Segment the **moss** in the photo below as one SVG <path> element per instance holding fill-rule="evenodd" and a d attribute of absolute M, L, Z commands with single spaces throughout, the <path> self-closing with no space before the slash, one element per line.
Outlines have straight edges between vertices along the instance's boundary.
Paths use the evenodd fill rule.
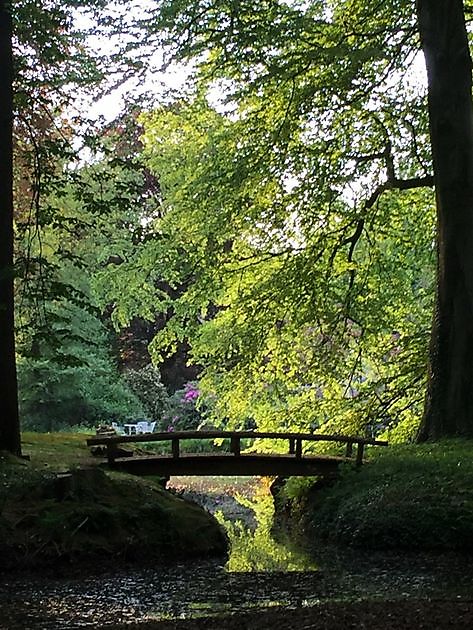
<path fill-rule="evenodd" d="M 212 516 L 200 507 L 164 490 L 157 482 L 115 473 L 108 474 L 97 467 L 86 467 L 57 472 L 50 467 L 43 469 L 21 460 L 5 457 L 0 459 L 0 539 L 2 543 L 0 569 L 44 567 L 59 563 L 78 564 L 88 563 L 92 568 L 108 567 L 118 561 L 158 562 L 200 556 L 226 553 L 227 541 L 223 530 Z"/>
<path fill-rule="evenodd" d="M 302 522 L 305 534 L 313 543 L 320 539 L 332 543 L 374 549 L 390 549 L 473 552 L 473 462 L 471 456 L 473 443 L 463 440 L 451 440 L 435 444 L 398 446 L 374 453 L 371 463 L 358 470 L 347 468 L 333 485 L 312 484 L 311 488 L 294 489 L 294 483 L 288 485 L 278 495 L 279 519 L 288 524 L 294 522 L 299 530 Z"/>

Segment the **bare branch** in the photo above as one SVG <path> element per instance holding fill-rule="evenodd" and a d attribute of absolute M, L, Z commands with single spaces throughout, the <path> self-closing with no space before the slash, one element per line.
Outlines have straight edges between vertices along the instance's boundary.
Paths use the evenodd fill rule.
<path fill-rule="evenodd" d="M 394 189 L 401 190 L 406 190 L 425 187 L 434 187 L 434 178 L 431 174 L 426 176 L 404 179 L 389 179 L 379 185 L 366 201 L 364 206 L 365 210 L 370 209 L 376 203 L 379 198 L 385 191 Z"/>

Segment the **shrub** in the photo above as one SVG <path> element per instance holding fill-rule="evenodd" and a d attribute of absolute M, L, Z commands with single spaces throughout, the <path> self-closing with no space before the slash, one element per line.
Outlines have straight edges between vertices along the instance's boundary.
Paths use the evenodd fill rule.
<path fill-rule="evenodd" d="M 91 354 L 87 362 L 76 365 L 61 365 L 49 359 L 22 359 L 18 365 L 20 413 L 23 430 L 50 431 L 51 432 L 77 425 L 92 427 L 102 422 L 118 421 L 127 417 L 142 414 L 141 404 L 118 373 L 111 361 Z"/>
<path fill-rule="evenodd" d="M 128 384 L 131 389 L 140 401 L 144 409 L 146 414 L 162 428 L 163 418 L 168 411 L 169 403 L 169 398 L 165 386 L 162 384 L 159 369 L 150 364 L 140 369 L 127 371 L 125 377 Z"/>
<path fill-rule="evenodd" d="M 297 528 L 304 521 L 313 540 L 322 539 L 333 543 L 373 549 L 441 550 L 473 551 L 473 463 L 471 459 L 471 441 L 450 440 L 435 444 L 395 446 L 376 453 L 372 462 L 357 470 L 348 467 L 332 487 L 314 486 L 310 489 L 301 487 L 303 493 L 299 494 L 289 485 L 285 506 L 289 507 Z"/>

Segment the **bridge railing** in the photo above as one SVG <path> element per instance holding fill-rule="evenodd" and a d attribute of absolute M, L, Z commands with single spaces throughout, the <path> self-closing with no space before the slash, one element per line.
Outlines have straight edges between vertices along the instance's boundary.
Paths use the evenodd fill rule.
<path fill-rule="evenodd" d="M 241 439 L 263 439 L 288 440 L 288 453 L 298 459 L 303 458 L 303 443 L 325 441 L 346 445 L 345 457 L 354 460 L 359 467 L 363 462 L 364 450 L 366 445 L 387 446 L 389 442 L 374 439 L 355 436 L 333 435 L 309 433 L 283 432 L 228 431 L 176 431 L 125 436 L 95 437 L 87 439 L 87 445 L 92 446 L 102 445 L 106 446 L 108 459 L 111 464 L 119 455 L 118 444 L 146 442 L 171 442 L 171 456 L 176 459 L 181 456 L 180 441 L 194 439 L 230 439 L 230 451 L 236 457 L 241 457 Z M 356 454 L 353 459 L 353 449 L 356 445 Z"/>

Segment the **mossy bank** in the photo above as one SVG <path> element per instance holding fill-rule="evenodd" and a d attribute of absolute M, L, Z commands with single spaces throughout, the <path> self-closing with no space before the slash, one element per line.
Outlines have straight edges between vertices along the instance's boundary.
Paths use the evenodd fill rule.
<path fill-rule="evenodd" d="M 82 446 L 83 436 L 36 436 L 29 434 L 31 462 L 20 460 L 4 454 L 0 455 L 0 570 L 25 569 L 82 569 L 101 570 L 122 562 L 148 564 L 187 558 L 226 554 L 227 540 L 223 529 L 211 515 L 200 507 L 163 489 L 157 480 L 143 479 L 118 473 L 107 473 L 88 460 L 88 451 Z"/>
<path fill-rule="evenodd" d="M 452 440 L 434 444 L 393 446 L 379 451 L 373 450 L 369 453 L 370 463 L 357 470 L 347 467 L 335 483 L 327 484 L 320 480 L 290 480 L 274 491 L 278 526 L 290 530 L 291 536 L 317 547 L 321 541 L 366 549 L 446 552 L 451 551 L 472 553 L 473 546 L 473 441 Z"/>

